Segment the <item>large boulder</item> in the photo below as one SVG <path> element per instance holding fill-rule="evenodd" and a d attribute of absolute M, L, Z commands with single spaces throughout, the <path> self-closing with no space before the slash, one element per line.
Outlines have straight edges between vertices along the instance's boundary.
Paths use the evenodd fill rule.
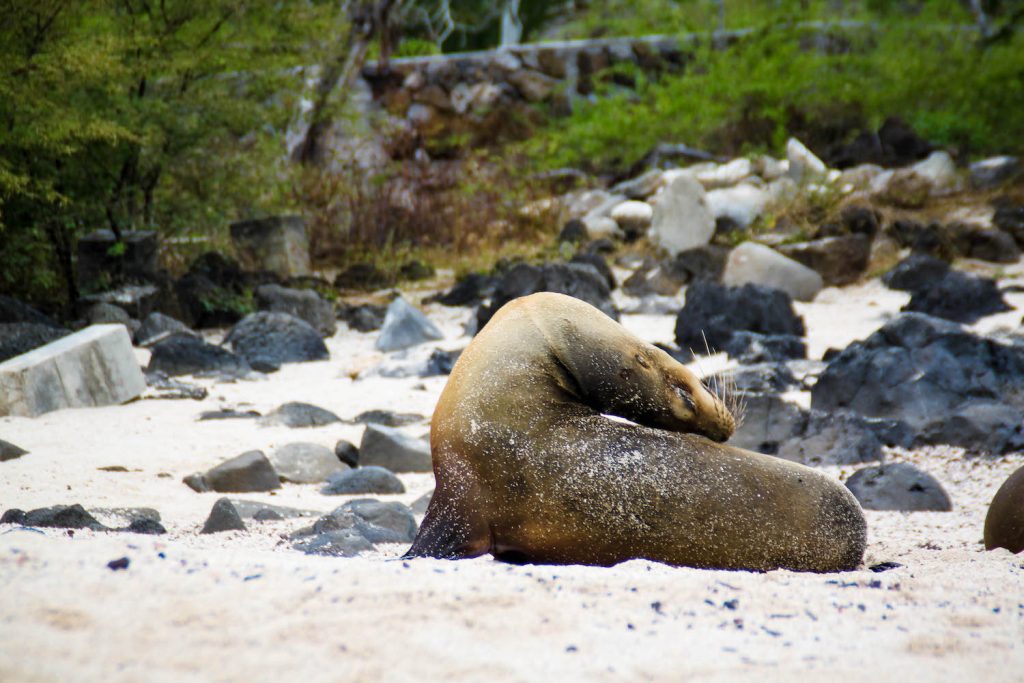
<path fill-rule="evenodd" d="M 715 220 L 708 206 L 705 190 L 692 175 L 683 172 L 677 174 L 651 200 L 653 207 L 652 221 L 649 236 L 654 243 L 672 254 L 708 244 L 715 233 Z"/>
<path fill-rule="evenodd" d="M 224 343 L 229 345 L 235 353 L 255 369 L 263 371 L 274 370 L 284 363 L 328 360 L 329 353 L 319 333 L 305 321 L 285 313 L 259 312 L 247 316 L 235 325 L 225 337 Z"/>
<path fill-rule="evenodd" d="M 189 374 L 207 374 L 216 373 L 235 376 L 243 376 L 250 371 L 250 366 L 245 360 L 221 347 L 213 345 L 190 333 L 175 333 L 151 345 L 151 357 L 146 371 L 152 373 L 160 372 L 170 377 Z"/>
<path fill-rule="evenodd" d="M 768 335 L 789 335 L 801 337 L 805 334 L 804 322 L 794 311 L 791 300 L 787 294 L 779 290 L 750 284 L 739 287 L 729 287 L 706 281 L 699 281 L 690 285 L 687 291 L 685 304 L 677 316 L 675 327 L 675 340 L 680 348 L 698 351 L 705 350 L 705 343 L 714 349 L 727 348 L 737 332 L 749 332 Z"/>
<path fill-rule="evenodd" d="M 882 282 L 890 289 L 913 292 L 927 289 L 945 276 L 950 269 L 949 263 L 923 253 L 913 253 L 901 261 L 891 270 L 882 277 Z"/>
<path fill-rule="evenodd" d="M 397 429 L 375 424 L 368 424 L 364 432 L 359 448 L 359 461 L 361 466 L 376 465 L 397 473 L 408 472 L 431 472 L 432 466 L 430 444 L 423 440 L 411 437 Z"/>
<path fill-rule="evenodd" d="M 239 222 L 230 225 L 231 238 L 245 266 L 250 270 L 272 272 L 283 278 L 308 274 L 310 270 L 309 244 L 303 219 L 298 216 L 280 216 Z"/>
<path fill-rule="evenodd" d="M 122 325 L 95 325 L 0 363 L 0 416 L 13 415 L 31 417 L 62 408 L 87 407 L 120 404 L 137 397 L 146 389 L 145 378 L 135 357 L 127 331 Z"/>
<path fill-rule="evenodd" d="M 159 312 L 152 312 L 141 323 L 134 335 L 134 343 L 141 347 L 148 347 L 174 334 L 196 335 L 184 323 L 172 317 Z"/>
<path fill-rule="evenodd" d="M 827 237 L 806 242 L 784 245 L 779 248 L 779 252 L 792 259 L 807 266 L 820 274 L 826 285 L 845 285 L 856 281 L 865 273 L 871 253 L 871 239 L 863 234 L 851 234 L 843 236 Z"/>
<path fill-rule="evenodd" d="M 30 323 L 57 328 L 63 328 L 59 323 L 31 306 L 11 297 L 0 294 L 0 323 Z"/>
<path fill-rule="evenodd" d="M 258 287 L 255 292 L 256 302 L 260 310 L 287 314 L 303 320 L 313 327 L 323 337 L 331 337 L 336 331 L 335 315 L 332 304 L 319 296 L 315 291 L 308 289 L 292 289 L 273 284 L 265 284 Z"/>
<path fill-rule="evenodd" d="M 846 486 L 854 495 L 864 509 L 874 510 L 919 511 L 950 511 L 952 507 L 951 500 L 939 482 L 929 474 L 908 463 L 892 463 L 863 468 L 853 473 L 846 482 Z"/>
<path fill-rule="evenodd" d="M 733 249 L 728 258 L 722 278 L 724 285 L 737 286 L 748 284 L 761 285 L 783 291 L 791 297 L 801 301 L 811 301 L 824 285 L 821 275 L 810 268 L 764 245 L 748 241 Z"/>
<path fill-rule="evenodd" d="M 1024 345 L 1003 343 L 973 334 L 954 323 L 918 313 L 904 313 L 864 340 L 853 343 L 832 359 L 811 390 L 812 408 L 828 412 L 849 410 L 868 416 L 902 420 L 930 443 L 947 443 L 952 440 L 967 448 L 1000 452 L 1013 448 L 1021 426 L 1021 388 L 1024 384 Z M 975 425 L 968 430 L 964 425 L 968 420 Z M 1007 409 L 996 409 L 993 404 L 1004 405 Z M 955 418 L 964 422 L 950 422 Z"/>
<path fill-rule="evenodd" d="M 379 336 L 375 345 L 378 350 L 386 352 L 395 351 L 419 345 L 428 341 L 443 339 L 443 334 L 440 329 L 421 312 L 410 304 L 403 297 L 398 297 L 388 306 L 384 321 Z"/>
<path fill-rule="evenodd" d="M 781 444 L 802 434 L 807 422 L 807 414 L 801 407 L 774 394 L 753 392 L 738 392 L 738 398 L 745 407 L 743 419 L 729 441 L 730 445 L 767 454 L 775 454 Z"/>
<path fill-rule="evenodd" d="M 499 308 L 513 299 L 539 292 L 553 292 L 569 295 L 589 303 L 614 319 L 619 319 L 611 299 L 611 295 L 606 279 L 590 264 L 554 262 L 538 266 L 523 263 L 517 264 L 506 272 L 497 286 L 489 304 L 480 307 L 477 312 L 478 329 L 482 329 Z"/>
<path fill-rule="evenodd" d="M 801 433 L 781 443 L 776 453 L 780 457 L 807 465 L 835 464 L 845 465 L 878 460 L 882 460 L 882 441 L 864 417 L 849 412 L 827 413 L 811 411 Z"/>

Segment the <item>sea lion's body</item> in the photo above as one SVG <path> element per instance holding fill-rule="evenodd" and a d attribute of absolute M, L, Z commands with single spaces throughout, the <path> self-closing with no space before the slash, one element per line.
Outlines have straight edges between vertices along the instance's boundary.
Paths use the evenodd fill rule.
<path fill-rule="evenodd" d="M 865 521 L 857 503 L 844 486 L 810 469 L 790 462 L 722 445 L 700 434 L 724 441 L 734 432 L 733 417 L 691 372 L 660 350 L 638 339 L 591 306 L 562 295 L 538 294 L 506 304 L 462 354 L 434 411 L 431 438 L 436 490 L 410 555 L 455 558 L 490 554 L 513 561 L 608 565 L 638 557 L 679 565 L 739 569 L 843 570 L 858 566 L 865 546 Z M 635 421 L 633 425 L 603 416 L 611 413 Z"/>
<path fill-rule="evenodd" d="M 1005 548 L 1016 554 L 1024 551 L 1024 466 L 1011 474 L 998 490 L 991 503 L 986 518 L 984 528 L 984 541 L 986 549 Z"/>

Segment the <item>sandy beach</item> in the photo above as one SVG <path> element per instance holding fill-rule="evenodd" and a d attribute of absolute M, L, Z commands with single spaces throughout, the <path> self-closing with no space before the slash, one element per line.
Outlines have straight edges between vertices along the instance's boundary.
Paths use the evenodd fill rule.
<path fill-rule="evenodd" d="M 28 455 L 0 464 L 0 510 L 78 503 L 93 511 L 129 507 L 155 507 L 169 533 L 161 536 L 0 526 L 0 681 L 140 681 L 623 680 L 1020 681 L 1024 671 L 1024 556 L 984 550 L 980 539 L 987 506 L 1000 483 L 1024 462 L 1023 454 L 978 458 L 949 447 L 887 451 L 888 461 L 910 461 L 938 478 L 954 502 L 952 513 L 868 512 L 869 545 L 863 569 L 840 574 L 759 573 L 694 570 L 635 560 L 611 568 L 506 565 L 487 557 L 468 561 L 400 560 L 404 546 L 386 545 L 353 559 L 311 556 L 293 549 L 286 535 L 310 522 L 304 519 L 249 523 L 248 532 L 197 534 L 219 493 L 195 493 L 180 479 L 252 448 L 268 452 L 289 442 L 308 441 L 332 447 L 339 438 L 358 442 L 364 426 L 346 423 L 306 429 L 261 426 L 253 420 L 196 421 L 200 411 L 228 408 L 266 412 L 287 401 L 303 401 L 329 409 L 345 420 L 372 408 L 420 414 L 424 421 L 402 429 L 413 437 L 428 434 L 430 414 L 447 378 L 387 378 L 371 371 L 385 357 L 372 348 L 377 333 L 360 334 L 342 327 L 327 343 L 331 360 L 290 365 L 262 379 L 230 382 L 185 378 L 210 389 L 206 400 L 138 400 L 123 406 L 58 411 L 36 418 L 0 417 L 0 437 L 30 451 Z M 822 292 L 814 303 L 796 305 L 807 323 L 810 358 L 869 335 L 906 302 L 908 296 L 872 282 Z M 231 495 L 325 514 L 352 497 L 321 495 L 319 485 L 286 484 L 275 493 Z M 441 348 L 463 348 L 470 308 L 422 307 L 447 335 Z M 623 325 L 649 341 L 672 341 L 673 315 L 623 315 Z M 1012 293 L 1006 299 L 1019 310 L 984 318 L 974 330 L 1018 329 L 1024 295 Z M 410 503 L 434 487 L 431 474 L 402 474 L 407 493 L 379 498 Z M 828 474 L 844 480 L 856 467 L 823 467 Z M 130 566 L 113 572 L 106 563 L 125 556 Z M 724 364 L 718 357 L 702 361 L 703 370 Z M 900 565 L 878 573 L 867 568 L 883 563 Z M 431 344 L 408 353 L 429 353 Z"/>

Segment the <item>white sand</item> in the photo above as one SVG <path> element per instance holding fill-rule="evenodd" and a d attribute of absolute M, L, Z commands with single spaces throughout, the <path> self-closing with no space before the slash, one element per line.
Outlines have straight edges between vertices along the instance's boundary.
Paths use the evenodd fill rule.
<path fill-rule="evenodd" d="M 0 526 L 0 681 L 90 681 L 667 680 L 1013 681 L 1024 680 L 1024 555 L 983 551 L 980 541 L 986 507 L 1003 479 L 1024 461 L 1021 453 L 994 459 L 966 459 L 953 448 L 891 453 L 889 459 L 914 461 L 943 481 L 955 504 L 953 513 L 868 513 L 870 541 L 866 564 L 890 561 L 905 565 L 891 571 L 816 575 L 776 571 L 762 574 L 684 569 L 636 560 L 613 568 L 510 566 L 485 558 L 460 562 L 396 560 L 405 547 L 384 545 L 371 557 L 344 559 L 307 556 L 293 550 L 282 535 L 307 523 L 302 520 L 250 524 L 250 531 L 199 536 L 197 532 L 219 494 L 196 494 L 181 483 L 181 477 L 253 448 L 268 451 L 290 441 L 312 441 L 331 447 L 339 437 L 358 442 L 362 426 L 334 425 L 310 430 L 260 426 L 249 420 L 195 421 L 200 411 L 228 407 L 267 412 L 284 401 L 299 400 L 326 407 L 346 419 L 373 407 L 422 414 L 427 420 L 405 429 L 414 436 L 427 433 L 430 413 L 446 379 L 350 378 L 381 359 L 371 348 L 376 335 L 341 330 L 329 343 L 332 361 L 289 366 L 264 380 L 213 384 L 205 401 L 142 400 L 126 406 L 56 412 L 34 419 L 0 417 L 0 437 L 30 450 L 30 455 L 0 464 L 0 510 L 77 503 L 88 507 L 157 507 L 170 534 L 158 537 L 49 529 L 41 533 Z M 907 300 L 875 283 L 824 292 L 815 303 L 798 305 L 808 325 L 811 357 L 871 333 Z M 237 497 L 327 512 L 349 498 L 322 496 L 315 485 L 287 485 L 278 492 Z M 627 316 L 623 323 L 650 341 L 672 341 L 671 316 Z M 457 349 L 469 341 L 460 334 L 468 309 L 426 308 L 448 334 L 443 346 Z M 381 498 L 411 502 L 433 487 L 432 475 L 401 475 L 409 492 Z M 1019 327 L 1021 311 L 983 319 L 978 328 Z M 124 555 L 132 561 L 128 571 L 112 572 L 105 564 Z M 854 468 L 830 468 L 829 472 L 844 479 Z M 1024 295 L 1009 295 L 1010 302 L 1024 310 Z M 130 472 L 100 471 L 115 464 Z"/>

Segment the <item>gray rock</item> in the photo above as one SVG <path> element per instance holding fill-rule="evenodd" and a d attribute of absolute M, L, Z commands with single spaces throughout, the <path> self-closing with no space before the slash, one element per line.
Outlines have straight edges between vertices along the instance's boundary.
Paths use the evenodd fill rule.
<path fill-rule="evenodd" d="M 376 466 L 368 466 L 357 469 L 339 472 L 330 476 L 327 485 L 320 490 L 324 495 L 379 494 L 396 494 L 405 493 L 405 488 L 401 481 L 391 472 L 384 468 Z"/>
<path fill-rule="evenodd" d="M 185 324 L 172 317 L 159 312 L 149 313 L 142 322 L 134 336 L 134 343 L 141 347 L 149 347 L 165 338 L 175 334 L 196 335 Z"/>
<path fill-rule="evenodd" d="M 120 404 L 137 397 L 145 390 L 145 379 L 137 361 L 126 329 L 120 325 L 94 325 L 0 364 L 0 415 L 15 415 L 31 417 L 62 408 L 87 407 Z"/>
<path fill-rule="evenodd" d="M 268 491 L 281 488 L 278 474 L 269 460 L 261 451 L 253 450 L 242 454 L 226 461 L 209 470 L 205 474 L 193 475 L 185 479 L 185 483 L 195 490 L 202 492 L 208 490 L 220 492 L 249 492 Z"/>
<path fill-rule="evenodd" d="M 96 531 L 106 531 L 111 530 L 102 524 L 79 504 L 61 505 L 36 509 L 26 512 L 16 509 L 8 509 L 0 519 L 0 524 L 8 523 L 31 527 L 43 527 L 77 529 L 88 529 Z"/>
<path fill-rule="evenodd" d="M 345 529 L 338 531 L 325 532 L 305 541 L 298 542 L 293 545 L 294 549 L 298 550 L 307 554 L 337 557 L 353 557 L 362 552 L 372 550 L 374 545 L 355 529 Z"/>
<path fill-rule="evenodd" d="M 323 426 L 342 421 L 337 415 L 330 411 L 311 404 L 300 402 L 290 402 L 283 404 L 267 415 L 259 420 L 262 425 L 282 425 L 294 428 L 302 428 Z"/>
<path fill-rule="evenodd" d="M 972 185 L 978 189 L 992 189 L 1012 179 L 1021 173 L 1022 167 L 1019 158 L 1012 156 L 998 156 L 971 163 L 968 168 Z"/>
<path fill-rule="evenodd" d="M 730 339 L 722 348 L 730 356 L 745 364 L 752 364 L 793 360 L 798 360 L 806 358 L 806 345 L 803 339 L 795 335 L 785 334 L 762 334 L 745 331 L 738 331 L 733 333 Z"/>
<path fill-rule="evenodd" d="M 424 377 L 430 377 L 442 375 L 449 375 L 452 371 L 455 364 L 462 352 L 462 349 L 454 350 L 447 350 L 436 348 L 431 354 L 421 375 Z"/>
<path fill-rule="evenodd" d="M 341 462 L 330 448 L 315 443 L 297 442 L 281 446 L 272 452 L 270 460 L 282 481 L 301 484 L 328 482 L 330 475 L 348 470 L 348 466 Z"/>
<path fill-rule="evenodd" d="M 833 464 L 846 465 L 883 459 L 882 442 L 863 417 L 847 412 L 829 413 L 811 410 L 802 433 L 781 443 L 776 453 L 779 457 L 809 465 Z"/>
<path fill-rule="evenodd" d="M 411 413 L 399 413 L 392 411 L 376 409 L 365 411 L 348 421 L 351 424 L 368 424 L 372 423 L 388 427 L 396 427 L 405 426 L 422 422 L 426 419 L 423 415 Z"/>
<path fill-rule="evenodd" d="M 224 410 L 207 411 L 201 412 L 197 420 L 202 421 L 232 419 L 252 419 L 261 417 L 260 413 L 254 410 L 242 411 L 234 409 L 222 409 Z"/>
<path fill-rule="evenodd" d="M 912 292 L 929 288 L 936 282 L 942 279 L 950 269 L 950 265 L 941 260 L 925 254 L 913 253 L 901 261 L 891 270 L 882 277 L 882 282 L 891 289 Z"/>
<path fill-rule="evenodd" d="M 313 533 L 319 533 L 355 529 L 365 538 L 372 543 L 411 543 L 419 527 L 410 509 L 404 504 L 397 502 L 383 502 L 372 499 L 357 499 L 348 502 L 315 522 L 313 526 Z"/>
<path fill-rule="evenodd" d="M 335 446 L 334 452 L 336 457 L 343 463 L 355 468 L 359 466 L 359 452 L 357 446 L 346 440 L 339 440 Z"/>
<path fill-rule="evenodd" d="M 307 289 L 292 289 L 273 284 L 266 284 L 258 287 L 255 292 L 257 304 L 260 310 L 287 314 L 303 320 L 315 329 L 322 337 L 330 337 L 336 332 L 336 325 L 334 309 L 331 303 L 321 298 L 317 292 Z"/>
<path fill-rule="evenodd" d="M 285 519 L 314 518 L 320 516 L 321 512 L 284 506 L 273 505 L 261 502 L 232 498 L 231 502 L 242 519 Z"/>
<path fill-rule="evenodd" d="M 768 454 L 775 454 L 782 443 L 803 433 L 807 420 L 806 414 L 798 405 L 789 402 L 774 394 L 737 392 L 746 407 L 743 419 L 729 443 L 734 446 Z"/>
<path fill-rule="evenodd" d="M 846 485 L 865 509 L 874 510 L 922 511 L 952 511 L 952 504 L 941 484 L 932 476 L 907 463 L 892 463 L 860 469 L 847 480 Z"/>
<path fill-rule="evenodd" d="M 557 80 L 538 72 L 525 69 L 511 73 L 507 77 L 508 82 L 512 84 L 528 102 L 540 102 L 548 98 L 557 84 Z"/>
<path fill-rule="evenodd" d="M 220 498 L 214 504 L 209 515 L 202 528 L 200 534 L 209 534 L 227 531 L 245 531 L 246 527 L 237 510 L 228 498 Z"/>
<path fill-rule="evenodd" d="M 779 393 L 798 386 L 798 382 L 789 368 L 781 363 L 767 362 L 750 365 L 742 365 L 732 370 L 727 372 L 728 379 L 734 386 L 736 391 L 762 393 Z"/>
<path fill-rule="evenodd" d="M 901 310 L 922 313 L 958 322 L 970 324 L 988 315 L 1012 310 L 999 290 L 997 283 L 993 280 L 950 269 L 938 280 L 927 286 L 913 292 L 911 299 Z"/>
<path fill-rule="evenodd" d="M 58 322 L 29 305 L 8 296 L 0 294 L 0 323 L 30 323 L 55 328 L 64 329 Z"/>
<path fill-rule="evenodd" d="M 386 307 L 370 304 L 351 305 L 342 303 L 338 305 L 337 310 L 338 318 L 344 321 L 350 329 L 364 333 L 377 330 L 382 327 L 386 313 Z"/>
<path fill-rule="evenodd" d="M 396 429 L 374 424 L 368 424 L 362 438 L 359 448 L 359 458 L 361 466 L 377 465 L 395 472 L 432 472 L 432 462 L 429 442 L 411 437 Z"/>
<path fill-rule="evenodd" d="M 924 444 L 948 444 L 962 447 L 969 451 L 979 453 L 1004 453 L 1024 450 L 1024 411 L 1019 407 L 996 401 L 972 401 L 962 405 L 950 414 L 943 416 L 923 427 L 919 439 Z"/>
<path fill-rule="evenodd" d="M 161 291 L 157 286 L 151 285 L 124 284 L 113 289 L 83 297 L 82 302 L 87 302 L 113 304 L 125 311 L 130 318 L 141 319 L 151 313 L 154 307 L 160 303 Z"/>
<path fill-rule="evenodd" d="M 823 161 L 819 158 L 797 139 L 791 137 L 787 142 L 787 158 L 789 162 L 788 171 L 789 177 L 797 183 L 807 183 L 823 180 L 828 170 Z"/>
<path fill-rule="evenodd" d="M 86 312 L 85 316 L 90 325 L 105 324 L 122 324 L 132 333 L 133 322 L 127 312 L 122 308 L 113 304 L 100 302 L 92 305 Z"/>
<path fill-rule="evenodd" d="M 147 372 L 145 376 L 148 389 L 143 398 L 148 399 L 166 399 L 179 400 L 183 399 L 198 400 L 205 399 L 208 395 L 207 388 L 172 379 L 162 372 Z"/>
<path fill-rule="evenodd" d="M 786 335 L 801 338 L 805 333 L 804 321 L 796 314 L 789 296 L 782 291 L 759 286 L 727 287 L 710 282 L 702 281 L 691 284 L 687 291 L 685 304 L 676 317 L 675 338 L 679 348 L 702 352 L 706 344 L 713 349 L 727 349 L 738 333 L 747 332 L 763 335 Z M 745 342 L 740 338 L 735 342 L 740 345 L 733 351 L 745 354 L 754 341 L 771 342 L 753 338 Z"/>
<path fill-rule="evenodd" d="M 786 292 L 790 297 L 802 301 L 811 301 L 825 284 L 820 274 L 804 265 L 795 261 L 764 245 L 753 242 L 745 242 L 733 250 L 728 257 L 722 279 L 723 283 L 730 286 L 740 286 L 746 284 L 762 285 Z"/>
<path fill-rule="evenodd" d="M 305 321 L 286 313 L 258 312 L 245 317 L 232 328 L 225 338 L 224 343 L 230 345 L 233 351 L 256 370 L 269 371 L 285 363 L 328 360 L 329 353 L 318 332 Z"/>
<path fill-rule="evenodd" d="M 651 169 L 637 177 L 627 180 L 621 182 L 611 188 L 611 193 L 623 195 L 632 200 L 645 200 L 656 192 L 661 186 L 663 182 L 663 172 L 659 169 Z"/>
<path fill-rule="evenodd" d="M 246 361 L 224 348 L 210 344 L 190 333 L 175 333 L 153 344 L 147 373 L 162 373 L 167 376 L 217 374 L 232 376 L 245 376 L 252 370 Z"/>
<path fill-rule="evenodd" d="M 0 462 L 2 462 L 16 459 L 28 453 L 29 452 L 7 441 L 0 439 Z"/>
<path fill-rule="evenodd" d="M 380 334 L 376 344 L 378 350 L 386 352 L 400 350 L 421 344 L 431 340 L 443 339 L 443 332 L 421 312 L 412 306 L 403 297 L 398 297 L 389 305 Z"/>
<path fill-rule="evenodd" d="M 167 533 L 166 528 L 158 521 L 144 517 L 140 517 L 132 520 L 126 528 L 120 530 L 125 532 L 149 535 L 162 535 Z"/>
<path fill-rule="evenodd" d="M 283 278 L 308 274 L 311 268 L 310 263 L 309 244 L 303 219 L 298 216 L 281 216 L 238 222 L 230 226 L 231 237 L 244 266 L 250 271 L 271 271 Z"/>
<path fill-rule="evenodd" d="M 685 173 L 678 173 L 652 198 L 653 213 L 650 231 L 650 237 L 655 244 L 673 254 L 708 244 L 713 236 L 715 229 L 715 220 L 708 206 L 705 190 L 696 179 Z"/>

